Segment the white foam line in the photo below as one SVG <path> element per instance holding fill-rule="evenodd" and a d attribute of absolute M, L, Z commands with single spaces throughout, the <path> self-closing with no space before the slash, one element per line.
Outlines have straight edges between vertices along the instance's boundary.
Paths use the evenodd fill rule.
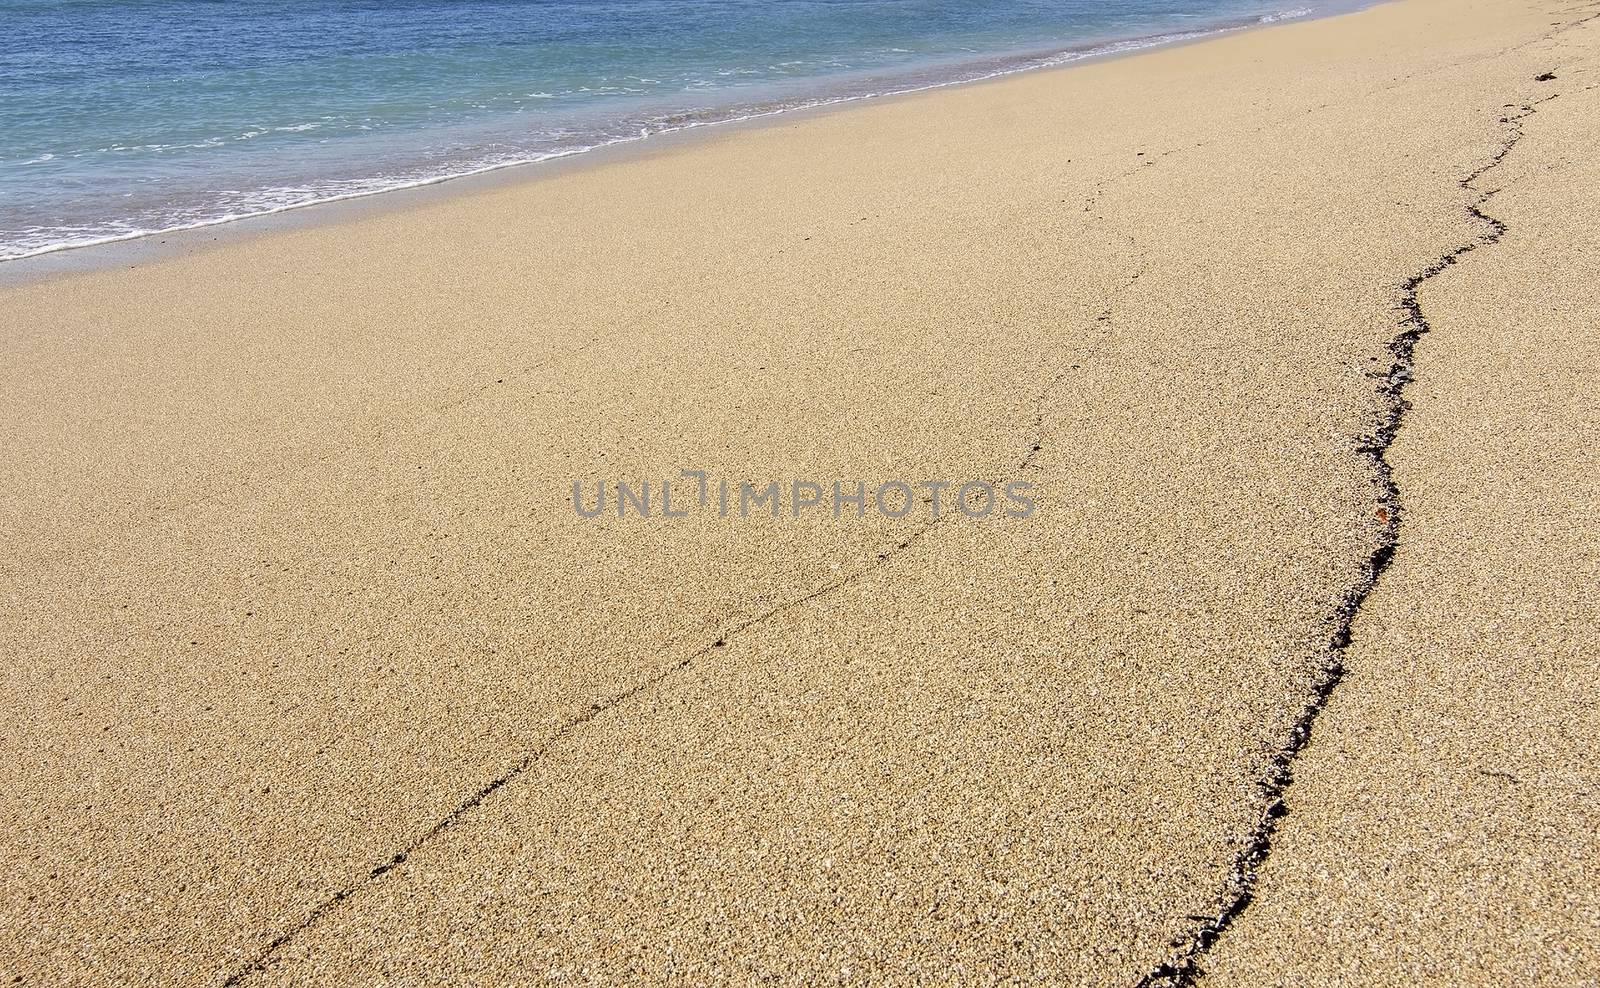
<path fill-rule="evenodd" d="M 1060 66 L 1088 59 L 1136 51 L 1245 30 L 1254 26 L 1307 15 L 1311 10 L 1300 8 L 1277 14 L 1266 15 L 1254 22 L 1202 30 L 1180 32 L 1110 43 L 1084 50 L 1071 50 L 1027 58 L 1024 63 L 976 75 L 910 87 L 827 98 L 732 116 L 643 130 L 636 136 L 620 137 L 587 146 L 527 156 L 413 180 L 399 181 L 376 188 L 333 194 L 299 202 L 228 214 L 196 221 L 81 240 L 60 242 L 15 253 L 0 253 L 0 263 L 54 253 L 209 227 L 311 207 L 434 185 L 509 168 L 525 166 L 578 155 L 606 147 L 639 142 L 654 136 L 686 131 L 701 127 L 746 122 L 791 112 L 831 107 L 865 100 L 925 92 Z"/>

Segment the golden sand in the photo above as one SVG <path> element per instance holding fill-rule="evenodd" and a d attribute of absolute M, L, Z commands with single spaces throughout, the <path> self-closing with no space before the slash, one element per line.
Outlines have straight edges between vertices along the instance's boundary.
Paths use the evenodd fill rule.
<path fill-rule="evenodd" d="M 985 982 L 1133 984 L 1151 971 L 1207 971 L 1220 984 L 1580 981 L 1600 968 L 1600 848 L 1596 842 L 1597 470 L 1596 325 L 1600 9 L 1563 0 L 1399 0 L 1358 14 L 711 133 L 656 149 L 0 291 L 0 533 L 0 746 L 0 972 L 18 984 L 311 984 Z M 1028 480 L 1039 506 L 1029 519 L 783 517 L 579 518 L 571 483 L 676 478 L 685 468 L 740 481 Z M 1460 254 L 1414 290 L 1426 322 L 1390 463 L 1398 501 L 1361 450 L 1395 405 L 1388 343 L 1406 330 L 1408 282 Z M 1398 548 L 1369 595 L 1366 570 L 1398 511 Z"/>

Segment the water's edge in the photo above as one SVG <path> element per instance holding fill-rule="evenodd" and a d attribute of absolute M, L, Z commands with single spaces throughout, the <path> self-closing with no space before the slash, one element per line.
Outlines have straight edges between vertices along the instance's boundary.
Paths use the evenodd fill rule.
<path fill-rule="evenodd" d="M 1052 51 L 1016 52 L 953 68 L 947 78 L 895 88 L 811 99 L 691 121 L 579 148 L 495 163 L 359 191 L 184 224 L 140 230 L 81 242 L 67 242 L 0 258 L 0 284 L 16 284 L 165 255 L 219 239 L 195 237 L 222 227 L 253 231 L 284 228 L 286 222 L 304 222 L 307 214 L 334 220 L 335 208 L 394 201 L 396 193 L 421 193 L 442 185 L 461 186 L 473 178 L 515 183 L 533 174 L 554 174 L 557 168 L 616 160 L 616 154 L 642 150 L 641 144 L 664 149 L 694 132 L 731 125 L 760 126 L 788 116 L 842 109 L 863 101 L 908 96 L 951 87 L 990 82 L 1023 73 L 1068 68 L 1092 61 L 1131 56 L 1249 31 L 1353 13 L 1382 0 L 1339 0 L 1314 8 L 1293 8 L 1246 21 Z"/>

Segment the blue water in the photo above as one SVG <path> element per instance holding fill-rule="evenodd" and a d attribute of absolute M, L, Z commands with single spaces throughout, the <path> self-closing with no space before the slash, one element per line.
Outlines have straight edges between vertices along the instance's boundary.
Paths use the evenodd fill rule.
<path fill-rule="evenodd" d="M 272 0 L 0 0 L 0 259 L 268 212 L 562 155 L 666 131 L 807 105 L 937 85 L 1289 16 L 1306 16 L 1323 0 Z"/>

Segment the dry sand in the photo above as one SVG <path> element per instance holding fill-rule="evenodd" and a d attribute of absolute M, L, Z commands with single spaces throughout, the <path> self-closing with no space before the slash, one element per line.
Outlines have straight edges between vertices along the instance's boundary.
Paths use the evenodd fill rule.
<path fill-rule="evenodd" d="M 1557 0 L 1402 0 L 1353 15 L 720 132 L 645 153 L 1 292 L 0 627 L 0 972 L 14 984 L 314 984 L 988 982 L 1133 984 L 1153 971 L 1230 983 L 1583 981 L 1600 968 L 1600 853 L 1596 831 L 1596 322 L 1600 7 Z M 572 480 L 672 478 L 685 468 L 749 480 L 1029 479 L 1040 507 L 1028 520 L 863 520 L 580 519 L 569 504 Z M 1460 254 L 1414 289 L 1426 326 L 1403 397 L 1415 403 L 1379 462 L 1361 450 L 1397 401 L 1389 342 L 1407 330 L 1409 282 Z"/>

